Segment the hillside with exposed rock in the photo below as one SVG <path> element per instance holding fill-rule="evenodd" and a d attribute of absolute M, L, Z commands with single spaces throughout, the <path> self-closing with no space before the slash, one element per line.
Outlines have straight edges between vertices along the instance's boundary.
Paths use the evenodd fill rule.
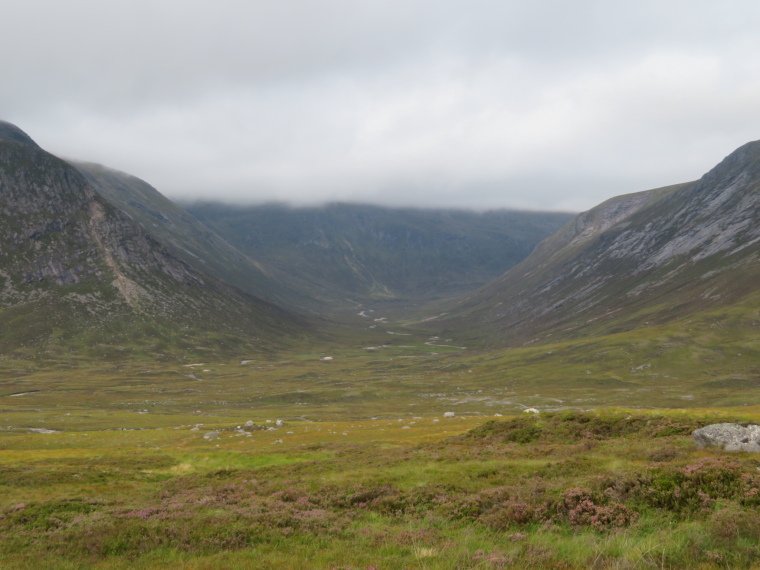
<path fill-rule="evenodd" d="M 758 291 L 760 263 L 760 142 L 749 143 L 736 150 L 698 181 L 614 198 L 579 216 L 541 244 L 526 260 L 453 307 L 438 322 L 449 330 L 466 330 L 468 335 L 489 335 L 497 343 L 521 344 L 629 330 L 636 327 L 667 322 L 701 311 L 751 299 Z"/>
<path fill-rule="evenodd" d="M 0 348 L 7 350 L 18 348 L 58 350 L 80 342 L 90 348 L 101 345 L 127 347 L 136 341 L 159 349 L 171 345 L 189 347 L 217 336 L 264 344 L 288 334 L 297 334 L 306 330 L 305 321 L 265 300 L 239 290 L 182 259 L 160 241 L 165 236 L 136 221 L 130 213 L 108 199 L 73 166 L 39 148 L 23 131 L 5 122 L 0 127 L 0 325 Z"/>

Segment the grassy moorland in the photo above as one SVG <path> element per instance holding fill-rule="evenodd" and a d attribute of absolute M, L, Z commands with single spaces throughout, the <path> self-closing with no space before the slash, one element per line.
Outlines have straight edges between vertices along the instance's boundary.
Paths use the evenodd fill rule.
<path fill-rule="evenodd" d="M 191 427 L 72 431 L 51 434 L 18 432 L 4 437 L 0 476 L 2 486 L 0 564 L 12 568 L 158 568 L 170 564 L 182 568 L 296 568 L 747 567 L 758 561 L 760 462 L 751 456 L 696 449 L 688 435 L 695 427 L 734 415 L 736 411 L 644 414 L 621 410 L 604 412 L 565 412 L 507 418 L 486 422 L 482 418 L 291 422 L 273 431 L 216 420 L 193 432 Z M 760 409 L 743 410 L 739 419 L 758 418 Z M 209 428 L 219 432 L 219 439 L 203 439 Z"/>
<path fill-rule="evenodd" d="M 0 359 L 0 567 L 15 568 L 376 568 L 678 568 L 751 567 L 760 564 L 760 460 L 751 455 L 696 448 L 689 435 L 696 427 L 725 420 L 760 421 L 758 309 L 746 306 L 705 314 L 667 325 L 601 337 L 507 350 L 488 349 L 406 328 L 375 313 L 358 316 L 365 327 L 323 346 L 220 357 L 136 356 L 95 360 L 30 352 L 28 358 Z M 524 407 L 539 408 L 539 415 L 524 414 Z"/>

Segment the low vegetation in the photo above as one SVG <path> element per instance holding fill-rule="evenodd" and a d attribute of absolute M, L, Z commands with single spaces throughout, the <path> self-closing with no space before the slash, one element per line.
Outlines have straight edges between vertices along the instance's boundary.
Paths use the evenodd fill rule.
<path fill-rule="evenodd" d="M 749 568 L 760 564 L 760 459 L 750 454 L 696 448 L 690 433 L 699 426 L 726 421 L 752 422 L 760 419 L 756 364 L 758 353 L 754 312 L 706 313 L 691 320 L 601 337 L 506 350 L 490 350 L 403 327 L 403 323 L 368 310 L 354 319 L 364 327 L 334 332 L 334 345 L 294 346 L 234 357 L 203 347 L 185 357 L 164 345 L 133 352 L 129 345 L 95 359 L 31 349 L 25 358 L 0 358 L 0 568 L 339 568 L 344 569 L 553 568 Z"/>
<path fill-rule="evenodd" d="M 0 433 L 0 537 L 0 567 L 157 568 L 170 564 L 179 568 L 465 568 L 750 567 L 760 561 L 760 460 L 749 454 L 697 449 L 690 436 L 692 430 L 717 420 L 753 421 L 760 413 L 753 410 L 638 412 L 630 410 L 584 411 L 570 410 L 488 418 L 482 415 L 394 417 L 339 421 L 290 418 L 279 426 L 270 418 L 244 424 L 243 418 L 134 410 L 129 428 L 113 429 L 113 422 L 125 420 L 127 414 L 78 413 L 49 433 L 9 426 Z M 26 409 L 26 423 L 50 426 L 54 423 L 39 409 Z"/>

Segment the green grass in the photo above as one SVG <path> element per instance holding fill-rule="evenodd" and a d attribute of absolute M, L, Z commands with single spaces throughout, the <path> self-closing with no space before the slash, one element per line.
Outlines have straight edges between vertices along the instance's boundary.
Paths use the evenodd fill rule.
<path fill-rule="evenodd" d="M 232 435 L 203 444 L 177 432 L 171 439 L 159 429 L 143 430 L 143 441 L 163 445 L 161 450 L 135 448 L 135 441 L 115 443 L 106 431 L 87 432 L 93 446 L 49 449 L 40 444 L 3 453 L 0 469 L 0 533 L 0 566 L 70 568 L 95 565 L 102 568 L 160 568 L 169 564 L 182 568 L 312 568 L 687 567 L 748 567 L 759 562 L 760 516 L 756 515 L 759 461 L 746 454 L 696 449 L 688 433 L 690 424 L 711 421 L 703 413 L 633 414 L 629 412 L 565 413 L 510 417 L 482 426 L 476 418 L 447 426 L 425 421 L 425 433 L 410 439 L 401 428 L 388 436 L 389 422 L 324 422 L 286 437 L 281 431 L 253 431 L 256 441 L 238 451 Z M 508 434 L 527 425 L 552 432 L 553 436 L 526 443 L 512 441 Z M 325 433 L 350 428 L 362 435 L 336 442 Z M 682 500 L 674 501 L 666 491 L 673 483 L 680 485 Z M 38 438 L 60 438 L 59 434 L 37 434 Z"/>
<path fill-rule="evenodd" d="M 757 333 L 751 312 L 736 310 L 697 315 L 688 321 L 588 339 L 506 350 L 467 347 L 455 338 L 432 339 L 432 333 L 405 330 L 399 321 L 331 331 L 333 342 L 219 357 L 214 352 L 155 358 L 148 354 L 93 360 L 77 355 L 2 357 L 0 371 L 0 567 L 201 568 L 489 568 L 526 567 L 595 568 L 750 567 L 759 564 L 760 521 L 755 513 L 760 461 L 749 455 L 697 449 L 689 436 L 694 427 L 724 420 L 760 420 Z M 538 417 L 521 412 L 525 405 L 542 410 Z M 214 430 L 219 439 L 203 439 Z"/>

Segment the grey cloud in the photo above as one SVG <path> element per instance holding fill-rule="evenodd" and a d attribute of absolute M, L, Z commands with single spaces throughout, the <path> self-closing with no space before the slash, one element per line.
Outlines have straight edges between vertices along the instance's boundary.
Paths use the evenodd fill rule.
<path fill-rule="evenodd" d="M 287 2 L 142 0 L 114 3 L 79 0 L 0 1 L 0 58 L 2 118 L 17 123 L 47 149 L 73 158 L 98 161 L 140 176 L 171 196 L 309 202 L 337 199 L 418 205 L 584 209 L 617 194 L 696 178 L 736 146 L 760 136 L 760 63 L 756 63 L 760 6 L 735 0 L 720 3 L 678 0 L 630 2 L 554 1 L 291 0 Z"/>

